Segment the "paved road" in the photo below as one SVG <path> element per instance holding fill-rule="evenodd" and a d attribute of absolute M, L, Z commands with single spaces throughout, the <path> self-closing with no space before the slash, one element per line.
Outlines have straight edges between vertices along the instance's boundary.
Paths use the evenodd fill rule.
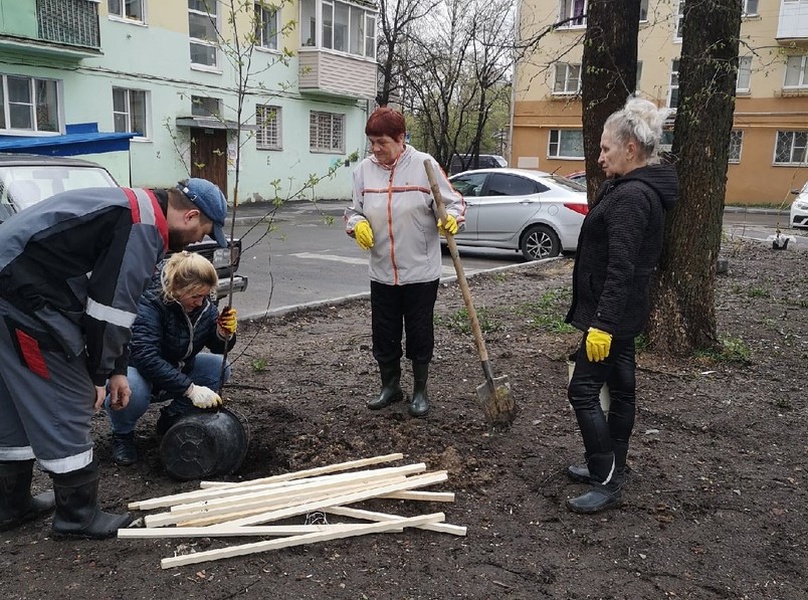
<path fill-rule="evenodd" d="M 263 223 L 256 222 L 270 211 L 267 207 L 240 206 L 235 233 L 245 243 L 239 271 L 250 278 L 248 290 L 233 301 L 242 319 L 283 312 L 300 305 L 318 304 L 339 297 L 367 294 L 369 287 L 367 272 L 367 254 L 344 234 L 341 216 L 346 203 L 318 203 L 318 208 L 307 202 L 286 204 Z M 795 245 L 808 245 L 808 232 L 789 231 L 787 214 L 758 211 L 736 212 L 727 210 L 724 219 L 724 229 L 727 236 L 765 240 L 780 227 L 785 235 L 794 236 Z M 516 252 L 465 248 L 460 250 L 466 274 L 488 269 L 502 268 L 525 263 Z M 450 257 L 444 256 L 443 276 L 449 278 L 455 275 Z"/>

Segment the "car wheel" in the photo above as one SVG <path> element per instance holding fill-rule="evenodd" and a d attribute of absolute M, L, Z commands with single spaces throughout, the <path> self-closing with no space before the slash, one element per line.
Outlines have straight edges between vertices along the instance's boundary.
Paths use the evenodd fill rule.
<path fill-rule="evenodd" d="M 526 230 L 522 237 L 520 244 L 520 249 L 523 255 L 526 260 L 536 260 L 550 258 L 558 256 L 561 251 L 561 246 L 559 238 L 556 234 L 550 227 L 543 225 L 534 225 Z"/>

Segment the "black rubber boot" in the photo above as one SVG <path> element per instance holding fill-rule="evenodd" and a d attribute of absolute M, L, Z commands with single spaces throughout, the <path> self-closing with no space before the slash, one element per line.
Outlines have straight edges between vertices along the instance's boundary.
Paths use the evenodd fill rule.
<path fill-rule="evenodd" d="M 114 462 L 121 466 L 128 466 L 133 464 L 137 461 L 138 457 L 134 439 L 134 432 L 123 434 L 112 433 L 112 457 Z"/>
<path fill-rule="evenodd" d="M 386 407 L 397 401 L 401 401 L 404 398 L 402 389 L 400 385 L 401 373 L 400 361 L 388 363 L 379 363 L 379 369 L 381 377 L 382 389 L 378 398 L 367 402 L 367 407 L 372 410 L 378 410 Z"/>
<path fill-rule="evenodd" d="M 25 460 L 23 461 L 6 461 L 0 462 L 0 531 L 6 531 L 17 527 L 27 522 L 52 511 L 55 505 L 53 491 L 48 491 L 31 497 L 31 486 L 34 460 Z"/>
<path fill-rule="evenodd" d="M 427 384 L 429 368 L 429 364 L 424 364 L 412 363 L 414 381 L 413 394 L 408 409 L 409 414 L 414 417 L 421 417 L 427 414 L 429 407 L 429 400 L 427 392 Z"/>
<path fill-rule="evenodd" d="M 566 503 L 569 510 L 579 513 L 590 514 L 599 512 L 620 505 L 622 496 L 621 483 L 615 473 L 615 454 L 611 452 L 590 455 L 587 464 L 592 485 L 586 493 L 580 496 L 568 499 Z"/>
<path fill-rule="evenodd" d="M 615 473 L 613 480 L 621 485 L 625 484 L 630 475 L 631 470 L 626 463 L 628 444 L 624 442 L 613 442 L 613 449 L 615 457 Z M 572 465 L 567 468 L 567 476 L 575 482 L 589 484 L 594 483 L 590 475 L 588 465 L 585 463 L 581 465 Z"/>
<path fill-rule="evenodd" d="M 55 537 L 65 537 L 91 539 L 103 539 L 114 537 L 118 529 L 128 526 L 134 518 L 128 512 L 122 515 L 107 513 L 98 509 L 98 489 L 100 474 L 94 460 L 90 465 L 82 469 L 64 474 L 50 473 L 53 480 L 56 504 L 52 527 Z"/>

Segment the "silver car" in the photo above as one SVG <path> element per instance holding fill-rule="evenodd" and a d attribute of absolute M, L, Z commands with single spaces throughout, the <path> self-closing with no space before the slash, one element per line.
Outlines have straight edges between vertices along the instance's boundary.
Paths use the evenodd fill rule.
<path fill-rule="evenodd" d="M 588 209 L 585 187 L 560 176 L 538 171 L 508 168 L 471 170 L 449 178 L 457 191 L 463 195 L 467 206 L 465 228 L 455 236 L 458 245 L 511 249 L 520 252 L 528 261 L 554 257 L 565 251 L 575 251 L 582 223 Z"/>

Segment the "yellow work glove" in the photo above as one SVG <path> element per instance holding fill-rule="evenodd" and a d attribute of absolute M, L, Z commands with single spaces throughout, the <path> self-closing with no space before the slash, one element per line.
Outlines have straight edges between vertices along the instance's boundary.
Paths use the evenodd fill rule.
<path fill-rule="evenodd" d="M 192 384 L 185 393 L 185 396 L 190 399 L 195 407 L 205 409 L 221 406 L 223 402 L 219 394 L 207 387 Z"/>
<path fill-rule="evenodd" d="M 586 348 L 587 356 L 590 362 L 601 362 L 609 355 L 612 335 L 606 332 L 591 326 L 588 331 L 586 342 Z"/>
<path fill-rule="evenodd" d="M 367 220 L 361 220 L 356 225 L 354 229 L 355 240 L 362 250 L 368 250 L 373 247 L 374 243 L 373 233 L 369 223 Z"/>
<path fill-rule="evenodd" d="M 237 311 L 232 307 L 225 307 L 219 315 L 216 322 L 220 333 L 220 337 L 227 338 L 235 334 L 237 327 Z"/>
<path fill-rule="evenodd" d="M 456 220 L 454 216 L 447 214 L 446 219 L 444 225 L 442 219 L 438 219 L 437 225 L 439 232 L 441 236 L 445 237 L 447 233 L 454 235 L 458 232 L 458 225 Z"/>

